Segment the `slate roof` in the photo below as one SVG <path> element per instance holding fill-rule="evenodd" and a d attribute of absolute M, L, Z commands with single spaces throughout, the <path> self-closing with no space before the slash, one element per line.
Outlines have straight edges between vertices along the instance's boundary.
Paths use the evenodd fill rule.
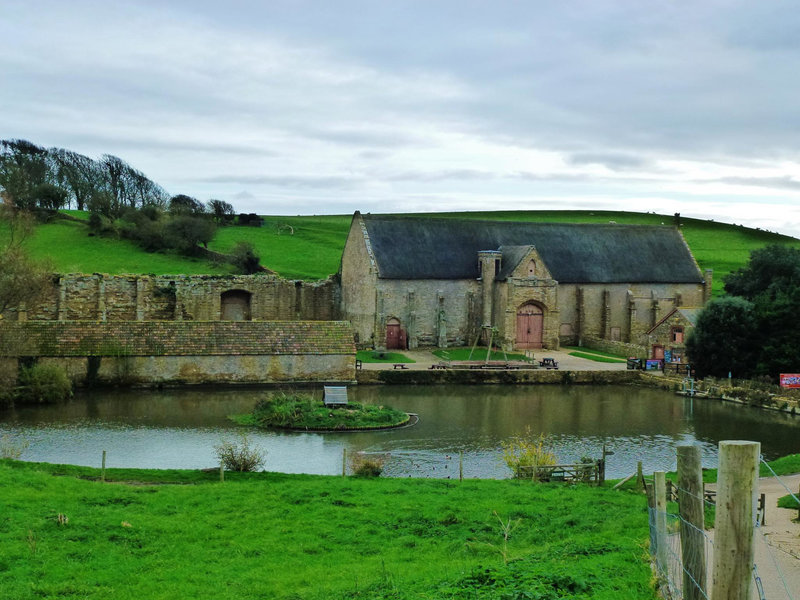
<path fill-rule="evenodd" d="M 103 323 L 83 321 L 32 321 L 0 324 L 0 356 L 200 356 L 223 355 L 306 355 L 355 354 L 353 331 L 349 323 L 341 321 L 200 322 L 194 321 L 170 322 L 115 322 Z"/>
<path fill-rule="evenodd" d="M 692 327 L 696 326 L 699 314 L 703 311 L 703 307 L 676 307 L 654 325 L 647 333 L 649 334 L 653 332 L 677 313 L 683 316 Z"/>
<path fill-rule="evenodd" d="M 388 279 L 474 279 L 479 277 L 477 252 L 481 250 L 497 250 L 504 246 L 535 246 L 554 279 L 562 283 L 702 283 L 703 277 L 680 232 L 673 227 L 602 224 L 570 224 L 486 221 L 396 216 L 367 215 L 362 215 L 368 234 L 380 277 Z"/>

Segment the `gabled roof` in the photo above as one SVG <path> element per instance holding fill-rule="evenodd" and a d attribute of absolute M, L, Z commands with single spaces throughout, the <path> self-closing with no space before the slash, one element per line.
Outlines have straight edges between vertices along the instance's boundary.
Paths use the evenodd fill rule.
<path fill-rule="evenodd" d="M 511 246 L 534 246 L 554 279 L 562 283 L 702 283 L 703 277 L 680 232 L 672 227 L 651 226 L 506 222 L 414 217 L 376 216 L 362 215 L 380 277 L 388 279 L 474 279 L 479 277 L 477 252 Z M 516 250 L 508 257 L 513 260 Z"/>
<path fill-rule="evenodd" d="M 352 328 L 348 322 L 336 321 L 274 321 L 208 322 L 192 321 L 138 322 L 126 321 L 101 323 L 88 321 L 32 321 L 0 324 L 0 356 L 183 356 L 248 355 L 355 354 L 355 349 Z"/>
<path fill-rule="evenodd" d="M 500 270 L 497 276 L 498 279 L 503 280 L 508 278 L 522 261 L 534 247 L 531 245 L 503 245 L 497 249 L 502 253 L 501 266 Z"/>
<path fill-rule="evenodd" d="M 701 307 L 676 307 L 654 325 L 646 334 L 650 334 L 671 318 L 676 313 L 680 315 L 693 327 L 696 325 L 698 317 L 703 308 Z"/>

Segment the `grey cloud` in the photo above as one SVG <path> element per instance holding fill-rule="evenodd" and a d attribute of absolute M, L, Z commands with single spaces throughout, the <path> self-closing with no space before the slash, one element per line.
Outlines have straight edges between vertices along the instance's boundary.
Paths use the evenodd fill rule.
<path fill-rule="evenodd" d="M 196 181 L 207 183 L 220 183 L 244 185 L 262 185 L 278 187 L 313 189 L 350 189 L 361 186 L 362 182 L 360 178 L 354 177 L 302 175 L 288 176 L 246 175 L 217 175 L 196 179 Z"/>
<path fill-rule="evenodd" d="M 651 166 L 651 161 L 640 156 L 628 154 L 598 152 L 594 153 L 587 152 L 585 153 L 576 153 L 568 156 L 566 161 L 570 164 L 579 166 L 593 164 L 601 165 L 613 170 L 624 170 L 639 169 Z"/>
<path fill-rule="evenodd" d="M 796 191 L 800 190 L 800 181 L 787 176 L 785 177 L 727 177 L 709 180 L 696 180 L 697 183 L 720 183 L 734 185 L 761 187 Z"/>

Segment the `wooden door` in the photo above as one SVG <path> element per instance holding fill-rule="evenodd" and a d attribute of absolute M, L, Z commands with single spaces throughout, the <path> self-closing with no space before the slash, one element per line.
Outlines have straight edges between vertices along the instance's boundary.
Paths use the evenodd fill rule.
<path fill-rule="evenodd" d="M 532 304 L 521 306 L 517 314 L 516 343 L 517 348 L 524 349 L 535 349 L 543 347 L 543 310 L 539 307 Z"/>
<path fill-rule="evenodd" d="M 664 347 L 660 345 L 654 345 L 652 348 L 652 359 L 664 360 L 665 356 Z"/>
<path fill-rule="evenodd" d="M 387 350 L 398 349 L 402 349 L 401 340 L 401 328 L 399 323 L 388 323 L 386 329 L 386 346 Z"/>

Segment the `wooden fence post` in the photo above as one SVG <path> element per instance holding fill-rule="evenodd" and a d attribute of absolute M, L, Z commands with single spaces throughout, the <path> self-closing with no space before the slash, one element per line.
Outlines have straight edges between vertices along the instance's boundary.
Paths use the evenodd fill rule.
<path fill-rule="evenodd" d="M 657 546 L 656 549 L 656 564 L 659 573 L 666 578 L 668 573 L 667 550 L 667 529 L 666 506 L 666 485 L 665 472 L 657 470 L 654 474 L 654 504 Z"/>
<path fill-rule="evenodd" d="M 683 599 L 688 600 L 701 600 L 706 598 L 706 564 L 704 526 L 704 503 L 700 446 L 696 445 L 682 445 L 677 447 L 678 494 L 679 513 L 681 517 L 680 529 L 681 549 L 684 573 L 683 578 Z"/>
<path fill-rule="evenodd" d="M 106 457 L 107 453 L 106 450 L 102 450 L 101 475 L 101 482 L 105 482 L 106 468 Z"/>
<path fill-rule="evenodd" d="M 758 482 L 760 443 L 747 441 L 721 441 L 719 445 L 719 471 L 717 488 L 714 557 L 712 576 L 712 600 L 750 600 L 754 557 L 755 502 Z"/>
<path fill-rule="evenodd" d="M 459 481 L 463 481 L 463 451 L 459 451 Z"/>
<path fill-rule="evenodd" d="M 219 469 L 219 474 L 220 482 L 224 482 L 224 463 L 220 462 Z"/>
<path fill-rule="evenodd" d="M 343 447 L 342 458 L 342 477 L 346 477 L 346 464 L 347 452 L 346 447 Z"/>
<path fill-rule="evenodd" d="M 637 486 L 640 491 L 645 491 L 645 485 L 643 471 L 643 466 L 642 461 L 637 461 Z"/>

